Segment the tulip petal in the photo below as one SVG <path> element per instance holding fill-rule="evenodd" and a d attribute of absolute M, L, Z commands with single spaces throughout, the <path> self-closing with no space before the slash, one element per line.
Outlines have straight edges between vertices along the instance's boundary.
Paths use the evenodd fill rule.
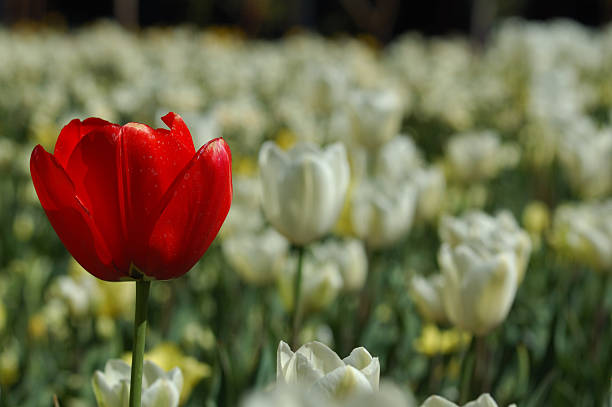
<path fill-rule="evenodd" d="M 190 132 L 181 116 L 170 111 L 168 114 L 162 117 L 162 121 L 170 128 L 170 131 L 179 142 L 184 145 L 184 147 L 191 150 L 195 153 L 195 149 L 192 136 L 191 136 Z"/>
<path fill-rule="evenodd" d="M 129 247 L 126 242 L 127 228 L 124 215 L 121 211 L 120 203 L 123 198 L 120 194 L 117 170 L 117 146 L 113 132 L 94 130 L 82 138 L 73 151 L 66 167 L 66 171 L 73 182 L 78 195 L 84 202 L 92 219 L 103 238 L 113 258 L 113 262 L 118 269 L 127 273 L 130 266 L 130 258 Z"/>
<path fill-rule="evenodd" d="M 458 405 L 449 401 L 442 397 L 436 395 L 432 396 L 431 396 L 425 400 L 421 406 L 422 407 L 458 407 Z"/>
<path fill-rule="evenodd" d="M 110 281 L 118 280 L 119 276 L 113 268 L 110 254 L 89 215 L 88 211 L 77 195 L 72 182 L 62 167 L 53 156 L 39 145 L 33 150 L 30 163 L 31 174 L 37 194 L 51 224 L 66 248 L 85 269 L 98 278 Z"/>
<path fill-rule="evenodd" d="M 358 370 L 352 366 L 342 366 L 335 369 L 318 380 L 313 384 L 313 388 L 318 392 L 327 396 L 333 399 L 345 399 L 351 396 L 361 395 L 373 392 L 373 389 L 367 378 Z"/>
<path fill-rule="evenodd" d="M 57 161 L 65 168 L 74 149 L 82 138 L 92 130 L 101 129 L 108 126 L 116 130 L 119 126 L 98 118 L 88 118 L 82 122 L 78 119 L 73 120 L 62 129 L 55 144 L 54 155 Z"/>
<path fill-rule="evenodd" d="M 122 184 L 118 187 L 123 199 L 119 202 L 125 214 L 128 246 L 132 252 L 132 258 L 135 265 L 142 268 L 147 262 L 146 255 L 147 242 L 158 214 L 158 209 L 163 196 L 177 176 L 195 155 L 193 144 L 187 148 L 181 140 L 182 136 L 177 137 L 170 131 L 161 129 L 155 130 L 143 124 L 135 123 L 128 123 L 121 128 L 119 135 L 119 179 Z"/>
<path fill-rule="evenodd" d="M 231 153 L 228 146 L 223 139 L 214 139 L 202 147 L 168 190 L 162 202 L 160 214 L 149 240 L 146 269 L 152 277 L 163 280 L 180 276 L 189 270 L 205 252 L 218 232 L 229 210 L 232 197 L 231 166 Z"/>
<path fill-rule="evenodd" d="M 290 362 L 294 355 L 294 352 L 290 348 L 288 344 L 283 341 L 280 341 L 277 351 L 277 382 L 282 383 L 286 383 L 285 379 L 287 376 L 287 368 Z"/>

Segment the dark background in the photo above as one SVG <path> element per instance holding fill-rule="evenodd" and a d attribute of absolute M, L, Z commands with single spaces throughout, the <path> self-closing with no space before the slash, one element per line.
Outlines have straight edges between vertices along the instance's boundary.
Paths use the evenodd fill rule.
<path fill-rule="evenodd" d="M 419 1 L 395 0 L 117 0 L 95 1 L 71 0 L 0 0 L 0 21 L 8 26 L 25 22 L 38 22 L 65 27 L 76 27 L 101 18 L 115 18 L 126 26 L 135 27 L 188 23 L 203 27 L 222 25 L 239 28 L 251 37 L 276 38 L 291 30 L 300 27 L 316 31 L 325 35 L 346 34 L 370 34 L 385 43 L 404 31 L 418 31 L 428 35 L 462 33 L 481 37 L 497 19 L 512 16 L 518 16 L 533 20 L 543 20 L 561 17 L 570 18 L 587 25 L 599 27 L 612 19 L 612 0 L 424 0 Z"/>

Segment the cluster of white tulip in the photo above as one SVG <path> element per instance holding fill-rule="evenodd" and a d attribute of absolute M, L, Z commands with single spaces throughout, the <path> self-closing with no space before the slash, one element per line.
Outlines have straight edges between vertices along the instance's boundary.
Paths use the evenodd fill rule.
<path fill-rule="evenodd" d="M 369 149 L 354 146 L 352 160 L 355 183 L 350 199 L 351 223 L 355 235 L 364 240 L 373 249 L 388 247 L 397 242 L 409 232 L 414 220 L 424 221 L 433 219 L 440 213 L 445 192 L 446 181 L 441 169 L 436 166 L 426 166 L 421 153 L 410 137 L 405 135 L 396 135 L 385 143 Z"/>
<path fill-rule="evenodd" d="M 528 234 L 519 227 L 510 213 L 502 212 L 494 217 L 482 212 L 470 212 L 461 217 L 446 217 L 442 219 L 439 232 L 442 242 L 438 255 L 438 260 L 441 272 L 426 278 L 415 275 L 412 286 L 412 292 L 417 306 L 424 317 L 439 322 L 449 321 L 457 327 L 478 335 L 484 335 L 501 323 L 506 317 L 512 305 L 518 287 L 525 273 L 531 250 L 531 241 Z"/>
<path fill-rule="evenodd" d="M 360 289 L 365 282 L 367 271 L 367 258 L 363 244 L 357 239 L 329 239 L 323 242 L 315 242 L 328 234 L 335 224 L 343 206 L 349 181 L 349 166 L 343 144 L 335 143 L 322 150 L 311 143 L 298 144 L 287 153 L 271 142 L 263 144 L 259 157 L 260 179 L 251 177 L 237 178 L 234 183 L 235 191 L 234 202 L 227 221 L 222 230 L 222 250 L 230 266 L 247 282 L 254 284 L 278 283 L 282 299 L 289 310 L 294 307 L 293 288 L 298 257 L 289 251 L 291 245 L 301 246 L 310 245 L 303 259 L 303 274 L 300 295 L 301 308 L 306 311 L 320 310 L 330 304 L 342 290 L 352 291 Z M 266 219 L 271 226 L 266 226 Z"/>
<path fill-rule="evenodd" d="M 551 243 L 566 257 L 608 273 L 612 271 L 612 201 L 608 200 L 603 202 L 586 202 L 578 204 L 566 204 L 559 207 L 555 212 L 553 220 L 553 229 L 551 235 Z"/>

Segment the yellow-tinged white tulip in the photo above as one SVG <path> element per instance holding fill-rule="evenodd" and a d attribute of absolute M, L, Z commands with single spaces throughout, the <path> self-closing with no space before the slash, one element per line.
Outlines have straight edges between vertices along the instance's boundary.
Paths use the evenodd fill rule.
<path fill-rule="evenodd" d="M 358 395 L 370 393 L 378 390 L 379 384 L 380 368 L 378 358 L 372 357 L 366 349 L 362 347 L 354 349 L 349 356 L 344 359 L 340 359 L 337 354 L 324 344 L 317 342 L 310 342 L 301 347 L 294 353 L 286 343 L 281 341 L 277 353 L 277 383 L 283 385 L 299 385 L 307 387 L 312 391 L 332 399 L 344 399 Z"/>
<path fill-rule="evenodd" d="M 409 182 L 398 184 L 387 182 L 380 180 L 369 179 L 361 182 L 353 193 L 351 204 L 351 221 L 354 232 L 360 238 L 371 248 L 381 248 L 390 246 L 398 241 L 407 234 L 412 225 L 417 201 L 417 192 L 415 186 Z"/>
<path fill-rule="evenodd" d="M 343 290 L 352 291 L 358 290 L 362 288 L 366 280 L 368 269 L 368 261 L 364 245 L 359 239 L 348 239 L 341 241 L 329 241 L 312 246 L 311 251 L 314 257 L 320 262 L 331 261 L 338 265 L 343 282 Z"/>
<path fill-rule="evenodd" d="M 475 400 L 469 402 L 462 407 L 497 407 L 498 405 L 494 399 L 487 393 L 481 395 Z M 458 407 L 460 406 L 442 397 L 435 395 L 436 396 L 430 396 L 420 407 Z M 508 407 L 516 406 L 514 404 Z"/>
<path fill-rule="evenodd" d="M 515 255 L 509 251 L 498 253 L 489 253 L 482 251 L 465 244 L 460 244 L 454 247 L 444 242 L 440 249 L 438 260 L 443 278 L 443 286 L 442 290 L 446 314 L 450 322 L 457 327 L 479 335 L 484 335 L 503 321 L 506 317 L 511 307 L 515 297 L 518 285 L 518 269 Z"/>
<path fill-rule="evenodd" d="M 443 296 L 443 287 L 444 281 L 442 275 L 435 274 L 428 277 L 423 277 L 416 274 L 411 281 L 411 294 L 418 310 L 425 319 L 434 322 L 446 322 L 447 318 L 444 307 Z"/>
<path fill-rule="evenodd" d="M 176 368 L 166 372 L 151 361 L 146 360 L 143 365 L 142 390 L 142 407 L 177 407 L 179 403 L 179 397 L 183 382 L 183 377 L 180 369 Z M 104 371 L 95 371 L 92 382 L 98 407 L 127 407 L 129 402 L 130 382 L 131 369 L 129 364 L 120 359 L 113 359 L 106 363 Z"/>
<path fill-rule="evenodd" d="M 396 135 L 400 128 L 403 115 L 404 109 L 401 97 L 398 92 L 392 89 L 365 89 L 352 91 L 347 100 L 351 125 L 352 136 L 357 143 L 369 148 L 376 149 Z"/>
<path fill-rule="evenodd" d="M 265 142 L 259 153 L 259 162 L 263 194 L 262 198 L 264 213 L 271 224 L 294 244 L 303 245 L 310 243 L 328 233 L 336 222 L 344 203 L 350 175 L 349 167 L 344 146 L 339 143 L 332 144 L 323 150 L 314 145 L 305 143 L 299 144 L 287 152 L 282 151 L 272 142 Z"/>

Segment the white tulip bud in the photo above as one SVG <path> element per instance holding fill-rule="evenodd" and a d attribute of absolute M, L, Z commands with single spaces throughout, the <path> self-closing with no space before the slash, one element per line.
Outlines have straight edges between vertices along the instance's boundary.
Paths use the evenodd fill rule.
<path fill-rule="evenodd" d="M 447 322 L 447 316 L 444 308 L 443 295 L 443 288 L 444 280 L 441 274 L 435 274 L 426 278 L 418 275 L 413 277 L 411 283 L 411 291 L 412 297 L 419 311 L 424 318 L 434 322 Z"/>
<path fill-rule="evenodd" d="M 353 195 L 351 205 L 351 222 L 356 235 L 367 243 L 368 247 L 377 248 L 387 247 L 395 243 L 407 234 L 412 224 L 415 211 L 417 196 L 416 189 L 412 183 L 408 182 L 397 184 L 386 183 L 381 180 L 366 180 L 359 185 Z"/>
<path fill-rule="evenodd" d="M 421 168 L 414 171 L 412 179 L 417 189 L 418 198 L 415 217 L 420 221 L 425 221 L 437 218 L 441 211 L 446 194 L 446 180 L 443 172 L 438 166 L 432 166 L 425 168 Z"/>
<path fill-rule="evenodd" d="M 307 387 L 316 394 L 321 394 L 333 399 L 344 399 L 361 394 L 367 394 L 378 390 L 380 370 L 378 358 L 372 358 L 365 348 L 355 348 L 348 357 L 343 360 L 327 346 L 318 342 L 313 342 L 303 345 L 294 353 L 285 342 L 281 341 L 278 348 L 277 357 L 277 384 L 300 385 Z"/>
<path fill-rule="evenodd" d="M 232 235 L 224 239 L 222 243 L 222 251 L 227 261 L 240 276 L 245 281 L 252 284 L 264 284 L 273 281 L 283 269 L 288 255 L 289 244 L 286 239 L 272 228 L 268 228 L 261 232 L 250 232 Z"/>
<path fill-rule="evenodd" d="M 343 289 L 349 291 L 360 290 L 363 286 L 367 277 L 368 267 L 368 261 L 364 245 L 359 239 L 349 239 L 344 241 L 330 241 L 312 246 L 311 249 L 313 256 L 320 262 L 331 261 L 337 264 L 343 280 Z"/>
<path fill-rule="evenodd" d="M 441 246 L 438 259 L 443 278 L 443 295 L 446 314 L 451 323 L 460 328 L 471 332 L 477 335 L 485 334 L 498 325 L 505 319 L 514 300 L 518 284 L 518 269 L 515 255 L 511 252 L 504 252 L 492 254 L 481 251 L 477 251 L 471 247 L 463 244 L 453 247 L 445 243 Z"/>
<path fill-rule="evenodd" d="M 323 395 L 315 394 L 302 386 L 278 385 L 271 389 L 255 392 L 247 397 L 241 405 L 243 407 L 338 407 L 334 400 L 326 399 Z"/>
<path fill-rule="evenodd" d="M 567 257 L 588 265 L 600 271 L 612 272 L 612 199 L 605 202 L 582 203 L 572 205 L 568 204 L 560 206 L 555 212 L 553 221 L 552 244 Z"/>
<path fill-rule="evenodd" d="M 350 176 L 349 167 L 344 146 L 338 142 L 322 150 L 311 144 L 299 144 L 288 152 L 281 151 L 273 142 L 266 142 L 262 147 L 259 154 L 259 161 L 263 190 L 263 209 L 268 220 L 278 231 L 296 245 L 305 245 L 321 237 L 330 231 L 337 219 L 343 206 Z"/>
<path fill-rule="evenodd" d="M 152 362 L 146 360 L 143 366 L 142 389 L 142 407 L 178 407 L 180 393 L 183 383 L 183 377 L 180 369 L 175 368 L 167 373 Z M 94 392 L 98 407 L 128 407 L 129 400 L 131 369 L 130 365 L 119 359 L 107 361 L 104 372 L 96 371 L 92 381 Z"/>
<path fill-rule="evenodd" d="M 428 397 L 420 407 L 459 407 L 458 405 L 440 396 L 435 395 Z M 467 403 L 462 407 L 497 407 L 498 405 L 494 399 L 487 393 L 481 395 L 475 400 Z M 514 404 L 508 407 L 516 407 Z"/>
<path fill-rule="evenodd" d="M 480 251 L 485 250 L 491 253 L 498 253 L 508 251 L 512 252 L 516 257 L 519 284 L 523 279 L 527 266 L 532 247 L 531 241 L 527 232 L 521 229 L 511 213 L 507 211 L 501 211 L 495 217 L 479 211 L 471 211 L 460 217 L 453 217 L 447 216 L 442 218 L 439 227 L 439 233 L 442 240 L 452 246 L 466 244 L 475 247 Z"/>
<path fill-rule="evenodd" d="M 349 113 L 351 120 L 352 135 L 357 142 L 368 148 L 377 148 L 396 135 L 400 128 L 403 115 L 403 104 L 400 95 L 395 91 L 391 89 L 383 90 L 358 90 L 354 91 L 349 94 L 348 103 Z"/>
<path fill-rule="evenodd" d="M 583 135 L 569 134 L 563 139 L 559 149 L 559 157 L 565 173 L 573 190 L 577 192 L 582 198 L 600 198 L 609 195 L 612 190 L 612 128 L 601 131 L 594 129 L 590 133 Z"/>
<path fill-rule="evenodd" d="M 404 135 L 398 135 L 381 146 L 376 155 L 375 172 L 376 176 L 387 178 L 397 181 L 404 179 L 412 173 L 424 165 L 422 154 L 411 137 Z"/>
<path fill-rule="evenodd" d="M 305 311 L 317 311 L 326 307 L 335 300 L 339 292 L 343 286 L 343 280 L 339 265 L 330 259 L 317 259 L 310 253 L 305 253 L 302 266 L 302 280 L 300 296 L 301 308 Z M 279 288 L 281 296 L 287 308 L 292 310 L 295 305 L 293 295 L 294 279 L 296 275 L 298 257 L 294 255 L 288 259 L 284 272 L 279 276 Z"/>
<path fill-rule="evenodd" d="M 480 181 L 489 179 L 494 177 L 504 168 L 516 165 L 520 157 L 520 152 L 515 146 L 509 145 L 502 145 L 501 141 L 497 133 L 490 131 L 484 131 L 476 133 L 466 133 L 455 135 L 449 140 L 446 151 L 446 161 L 449 167 L 449 176 L 463 182 Z"/>

